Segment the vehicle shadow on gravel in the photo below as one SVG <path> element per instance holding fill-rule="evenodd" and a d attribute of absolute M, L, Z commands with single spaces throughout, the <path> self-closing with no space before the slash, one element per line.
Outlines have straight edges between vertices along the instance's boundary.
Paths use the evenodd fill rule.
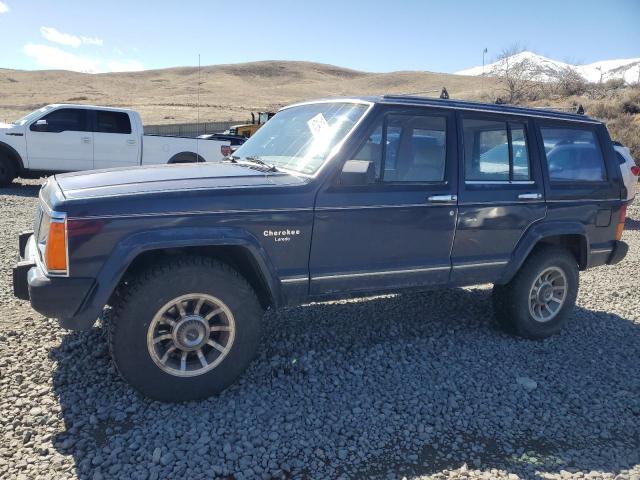
<path fill-rule="evenodd" d="M 0 188 L 0 196 L 4 196 L 31 197 L 37 197 L 41 186 L 40 184 L 31 184 L 13 183 L 6 187 Z"/>
<path fill-rule="evenodd" d="M 77 477 L 177 478 L 182 477 L 270 478 L 283 476 L 299 478 L 370 478 L 426 475 L 459 468 L 489 472 L 494 468 L 530 479 L 565 470 L 619 473 L 640 462 L 640 362 L 640 324 L 613 314 L 577 308 L 564 333 L 539 343 L 504 335 L 493 324 L 489 289 L 457 289 L 425 293 L 305 306 L 266 316 L 264 340 L 259 356 L 239 382 L 219 396 L 200 402 L 172 405 L 147 400 L 130 389 L 114 372 L 101 329 L 69 334 L 49 353 L 57 363 L 53 382 L 67 429 L 54 439 L 54 446 L 61 454 L 74 456 Z"/>

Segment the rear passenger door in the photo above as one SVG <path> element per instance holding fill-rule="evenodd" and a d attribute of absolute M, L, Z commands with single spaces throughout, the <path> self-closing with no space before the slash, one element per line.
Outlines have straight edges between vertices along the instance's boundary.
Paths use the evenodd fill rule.
<path fill-rule="evenodd" d="M 515 247 L 525 231 L 533 224 L 545 217 L 546 210 L 542 175 L 532 122 L 528 118 L 472 113 L 460 113 L 458 117 L 460 146 L 459 209 L 456 234 L 452 252 L 452 281 L 461 284 L 495 281 L 506 266 Z"/>
<path fill-rule="evenodd" d="M 140 153 L 139 136 L 133 129 L 129 115 L 125 112 L 121 112 L 105 110 L 97 110 L 93 112 L 94 128 L 94 169 L 131 166 L 139 164 Z"/>
<path fill-rule="evenodd" d="M 368 185 L 348 186 L 339 184 L 337 175 L 329 179 L 317 195 L 311 253 L 309 262 L 311 279 L 310 288 L 311 295 L 320 295 L 359 291 L 389 290 L 447 282 L 450 270 L 450 252 L 455 229 L 457 182 L 455 119 L 451 112 L 407 108 L 401 109 L 381 110 L 373 124 L 368 127 L 364 137 L 343 154 L 342 162 L 352 159 L 372 161 L 376 168 L 376 182 Z"/>

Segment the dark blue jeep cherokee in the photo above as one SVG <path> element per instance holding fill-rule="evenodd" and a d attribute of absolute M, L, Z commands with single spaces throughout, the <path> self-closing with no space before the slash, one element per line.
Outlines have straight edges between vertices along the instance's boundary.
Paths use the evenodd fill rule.
<path fill-rule="evenodd" d="M 612 143 L 604 125 L 583 115 L 455 101 L 398 96 L 312 101 L 284 108 L 222 164 L 186 164 L 57 175 L 42 187 L 33 231 L 19 237 L 20 261 L 14 270 L 15 296 L 30 300 L 34 309 L 46 316 L 59 318 L 64 328 L 89 329 L 104 310 L 113 359 L 122 376 L 146 395 L 163 400 L 197 399 L 223 390 L 246 369 L 258 348 L 262 310 L 324 299 L 421 289 L 439 285 L 459 286 L 492 282 L 495 314 L 500 325 L 519 336 L 538 339 L 557 333 L 568 320 L 578 292 L 578 270 L 621 261 L 628 249 L 620 240 L 626 212 L 625 189 Z"/>

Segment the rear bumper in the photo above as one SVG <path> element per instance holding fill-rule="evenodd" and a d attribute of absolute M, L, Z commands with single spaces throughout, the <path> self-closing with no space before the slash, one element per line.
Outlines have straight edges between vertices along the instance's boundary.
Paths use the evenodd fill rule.
<path fill-rule="evenodd" d="M 19 235 L 19 258 L 17 263 L 13 268 L 13 285 L 14 295 L 18 298 L 30 301 L 32 308 L 46 317 L 61 319 L 61 323 L 66 326 L 67 320 L 73 318 L 79 310 L 87 296 L 91 291 L 94 285 L 94 280 L 85 278 L 55 277 L 47 277 L 36 261 L 37 249 L 32 232 L 25 232 Z"/>

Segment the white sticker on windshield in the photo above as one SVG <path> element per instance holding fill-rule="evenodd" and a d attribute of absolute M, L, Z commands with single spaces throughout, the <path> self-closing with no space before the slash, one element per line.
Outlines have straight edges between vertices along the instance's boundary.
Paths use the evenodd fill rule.
<path fill-rule="evenodd" d="M 315 136 L 319 135 L 325 131 L 329 128 L 329 126 L 325 118 L 321 112 L 307 122 L 307 124 L 313 135 Z"/>

